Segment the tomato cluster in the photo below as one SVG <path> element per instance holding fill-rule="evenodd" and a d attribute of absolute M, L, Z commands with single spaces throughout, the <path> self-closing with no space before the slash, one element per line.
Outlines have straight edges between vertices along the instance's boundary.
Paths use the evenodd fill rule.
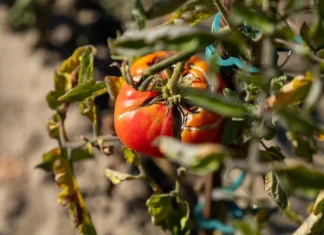
<path fill-rule="evenodd" d="M 222 117 L 218 114 L 210 112 L 204 109 L 183 103 L 171 104 L 161 96 L 161 92 L 155 90 L 149 91 L 139 91 L 125 83 L 122 87 L 118 95 L 115 106 L 114 121 L 116 132 L 123 144 L 136 151 L 152 157 L 164 157 L 156 146 L 152 146 L 152 142 L 156 137 L 163 136 L 174 136 L 180 138 L 182 142 L 190 143 L 219 142 L 221 135 L 223 123 Z M 212 89 L 211 82 L 208 77 L 208 67 L 207 63 L 196 56 L 192 56 L 185 64 L 182 76 L 183 81 L 188 81 L 189 87 L 200 89 Z M 135 83 L 143 74 L 144 70 L 166 58 L 176 53 L 174 52 L 159 51 L 145 56 L 136 61 L 132 66 L 130 70 L 130 74 Z M 226 86 L 222 79 L 218 74 L 218 91 L 223 90 Z M 168 79 L 167 72 L 163 71 L 158 75 L 164 79 Z"/>

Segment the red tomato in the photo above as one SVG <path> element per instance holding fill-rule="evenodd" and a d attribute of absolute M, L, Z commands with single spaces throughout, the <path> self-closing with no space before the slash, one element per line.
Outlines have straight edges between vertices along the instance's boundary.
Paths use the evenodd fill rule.
<path fill-rule="evenodd" d="M 152 141 L 157 137 L 162 136 L 171 136 L 178 135 L 183 142 L 190 143 L 219 142 L 221 137 L 223 122 L 219 114 L 212 113 L 201 108 L 187 105 L 179 105 L 183 117 L 172 118 L 176 112 L 174 108 L 168 109 L 165 101 L 147 104 L 150 100 L 162 94 L 156 91 L 148 91 L 142 92 L 137 90 L 125 83 L 122 87 L 118 95 L 115 106 L 114 123 L 116 132 L 123 144 L 135 151 L 154 157 L 163 157 L 157 147 L 151 145 Z M 207 63 L 196 56 L 192 56 L 185 64 L 183 75 L 183 79 L 189 79 L 191 83 L 190 87 L 204 89 L 211 89 L 210 81 L 207 76 L 208 70 Z M 132 66 L 130 72 L 134 81 L 137 81 L 145 69 L 162 60 L 170 56 L 175 54 L 175 52 L 160 51 L 145 56 L 136 61 Z M 225 84 L 220 76 L 218 76 L 219 87 L 219 91 L 225 88 Z M 181 133 L 174 133 L 174 126 L 179 129 Z M 166 78 L 165 72 L 160 72 L 161 78 Z M 177 123 L 174 123 L 175 119 Z"/>

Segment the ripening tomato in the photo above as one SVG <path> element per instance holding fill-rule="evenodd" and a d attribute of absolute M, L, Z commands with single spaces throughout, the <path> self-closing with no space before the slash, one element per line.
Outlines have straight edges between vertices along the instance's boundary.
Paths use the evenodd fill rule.
<path fill-rule="evenodd" d="M 209 112 L 201 108 L 184 104 L 169 105 L 162 97 L 161 93 L 155 90 L 142 92 L 137 90 L 125 83 L 122 87 L 118 95 L 115 106 L 114 123 L 116 132 L 123 144 L 136 151 L 152 157 L 163 157 L 157 147 L 151 145 L 152 141 L 157 137 L 162 136 L 176 136 L 184 142 L 190 143 L 219 142 L 221 136 L 223 120 L 219 114 Z M 211 82 L 207 76 L 208 71 L 208 67 L 207 63 L 196 56 L 192 56 L 185 64 L 182 80 L 189 82 L 190 87 L 200 89 L 211 89 Z M 130 72 L 132 79 L 136 82 L 141 76 L 144 70 L 156 63 L 170 56 L 175 54 L 175 52 L 160 51 L 145 56 L 137 60 L 131 67 Z M 220 76 L 218 76 L 219 91 L 225 88 L 225 84 Z M 162 71 L 159 75 L 165 80 L 167 77 L 166 72 Z M 161 96 L 161 100 L 156 98 Z"/>

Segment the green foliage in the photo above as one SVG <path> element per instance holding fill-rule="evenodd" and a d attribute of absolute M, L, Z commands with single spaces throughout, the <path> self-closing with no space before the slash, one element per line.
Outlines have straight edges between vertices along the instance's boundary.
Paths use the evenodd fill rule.
<path fill-rule="evenodd" d="M 312 235 L 324 233 L 323 204 L 323 192 L 324 172 L 316 163 L 314 155 L 320 151 L 319 141 L 323 140 L 323 124 L 312 116 L 312 111 L 318 108 L 318 101 L 323 98 L 322 92 L 324 68 L 323 52 L 324 18 L 324 1 L 315 1 L 311 6 L 305 1 L 289 0 L 285 2 L 283 12 L 279 12 L 277 1 L 242 1 L 234 4 L 233 8 L 222 5 L 222 1 L 196 0 L 158 1 L 147 10 L 141 0 L 136 0 L 132 13 L 134 21 L 127 30 L 116 39 L 109 39 L 110 52 L 114 57 L 123 60 L 121 72 L 124 77 L 107 76 L 104 82 L 95 82 L 93 75 L 93 61 L 96 51 L 93 46 L 87 46 L 77 49 L 72 56 L 65 61 L 55 73 L 54 80 L 54 90 L 48 93 L 46 98 L 48 105 L 54 112 L 47 125 L 50 137 L 57 139 L 59 146 L 44 154 L 42 163 L 36 166 L 47 171 L 54 171 L 59 185 L 63 190 L 58 199 L 61 204 L 70 203 L 71 216 L 75 216 L 82 207 L 83 221 L 78 223 L 80 234 L 95 234 L 91 222 L 90 215 L 85 206 L 73 175 L 73 164 L 78 161 L 93 158 L 92 148 L 94 147 L 104 152 L 104 138 L 98 137 L 97 113 L 94 101 L 95 97 L 107 91 L 114 101 L 125 80 L 136 89 L 145 91 L 156 74 L 161 73 L 167 74 L 179 69 L 178 75 L 182 80 L 182 70 L 176 64 L 187 60 L 194 54 L 203 51 L 206 46 L 213 45 L 216 51 L 210 58 L 210 74 L 220 73 L 226 82 L 235 85 L 224 89 L 222 93 L 184 87 L 186 83 L 175 83 L 171 99 L 167 100 L 169 106 L 181 104 L 198 106 L 212 112 L 222 115 L 220 126 L 224 120 L 222 144 L 209 143 L 195 144 L 182 143 L 179 139 L 168 137 L 159 137 L 154 143 L 169 160 L 185 168 L 197 177 L 219 173 L 219 184 L 213 187 L 222 188 L 223 171 L 238 167 L 251 175 L 251 184 L 248 188 L 247 211 L 258 205 L 256 214 L 246 213 L 243 219 L 238 219 L 234 222 L 235 234 L 258 235 L 272 214 L 271 206 L 253 203 L 254 181 L 257 176 L 264 176 L 265 184 L 264 189 L 287 218 L 300 225 L 293 235 L 307 234 Z M 177 174 L 175 189 L 169 193 L 163 193 L 161 189 L 147 173 L 138 154 L 128 147 L 121 147 L 128 165 L 139 168 L 140 174 L 132 175 L 109 169 L 104 170 L 106 175 L 115 185 L 128 180 L 143 179 L 147 180 L 154 193 L 146 202 L 153 223 L 174 234 L 190 234 L 189 209 L 192 205 L 182 199 L 180 193 L 180 182 L 181 174 Z M 69 103 L 79 103 L 81 114 L 87 116 L 94 126 L 94 142 L 84 139 L 83 144 L 74 148 L 69 145 L 64 123 Z M 160 50 L 173 50 L 181 52 L 159 62 L 144 70 L 139 82 L 130 79 L 129 64 L 144 54 Z M 301 72 L 293 77 L 277 64 L 273 55 L 282 50 L 290 51 L 302 60 L 307 70 Z M 316 16 L 312 25 L 303 24 L 299 31 L 304 43 L 295 43 L 293 31 L 287 23 L 289 17 L 311 9 Z M 320 192 L 307 218 L 298 215 L 292 209 L 289 196 L 302 196 L 310 199 Z M 222 13 L 222 20 L 228 25 L 213 33 L 201 27 L 190 27 L 216 14 L 217 10 Z M 286 158 L 276 141 L 277 129 L 284 127 L 289 144 L 294 150 L 293 158 Z M 173 12 L 166 24 L 151 29 L 145 28 L 149 20 L 164 16 Z M 220 71 L 219 59 L 227 60 L 234 57 L 238 59 L 232 66 Z M 217 217 L 227 225 L 232 220 L 221 210 L 217 210 Z M 259 69 L 253 73 L 246 69 L 249 63 Z M 226 200 L 236 201 L 233 191 Z M 59 159 L 62 168 L 54 168 Z M 176 25 L 180 21 L 187 24 Z M 155 90 L 161 93 L 161 88 Z M 76 196 L 72 201 L 71 195 Z M 264 140 L 270 140 L 269 144 Z"/>
<path fill-rule="evenodd" d="M 206 144 L 197 145 L 187 144 L 182 143 L 178 140 L 173 138 L 167 137 L 160 137 L 155 140 L 155 144 L 159 147 L 160 151 L 169 159 L 182 165 L 188 168 L 189 172 L 200 175 L 204 175 L 215 171 L 219 169 L 221 162 L 228 154 L 226 148 L 220 145 Z"/>
<path fill-rule="evenodd" d="M 184 96 L 184 99 L 189 100 L 187 101 L 191 103 L 204 108 L 211 111 L 227 116 L 237 117 L 241 117 L 245 115 L 247 111 L 243 104 L 239 99 L 232 97 L 224 97 L 224 96 L 206 93 L 205 91 L 200 91 L 196 89 L 190 89 L 186 88 L 181 90 L 180 94 Z"/>

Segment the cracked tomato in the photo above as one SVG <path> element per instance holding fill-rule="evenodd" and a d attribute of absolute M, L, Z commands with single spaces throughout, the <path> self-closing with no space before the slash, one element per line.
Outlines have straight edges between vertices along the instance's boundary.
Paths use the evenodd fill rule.
<path fill-rule="evenodd" d="M 136 151 L 152 157 L 163 157 L 157 147 L 152 146 L 152 142 L 156 137 L 163 136 L 172 136 L 180 138 L 183 142 L 192 143 L 215 142 L 219 142 L 221 138 L 223 119 L 219 114 L 209 112 L 201 108 L 182 103 L 178 103 L 170 104 L 161 93 L 155 90 L 142 92 L 125 83 L 118 94 L 115 106 L 114 119 L 115 130 L 122 143 L 128 147 Z M 185 64 L 181 82 L 192 88 L 203 89 L 212 89 L 211 85 L 212 81 L 207 77 L 208 71 L 207 63 L 196 56 L 192 56 Z M 174 52 L 159 51 L 145 56 L 137 60 L 132 66 L 130 70 L 130 75 L 135 83 L 139 80 L 145 69 L 176 53 Z M 218 92 L 225 88 L 225 84 L 220 76 L 217 76 L 219 87 L 218 85 Z M 160 72 L 159 76 L 165 80 L 172 69 L 171 67 L 169 72 L 165 71 Z"/>

